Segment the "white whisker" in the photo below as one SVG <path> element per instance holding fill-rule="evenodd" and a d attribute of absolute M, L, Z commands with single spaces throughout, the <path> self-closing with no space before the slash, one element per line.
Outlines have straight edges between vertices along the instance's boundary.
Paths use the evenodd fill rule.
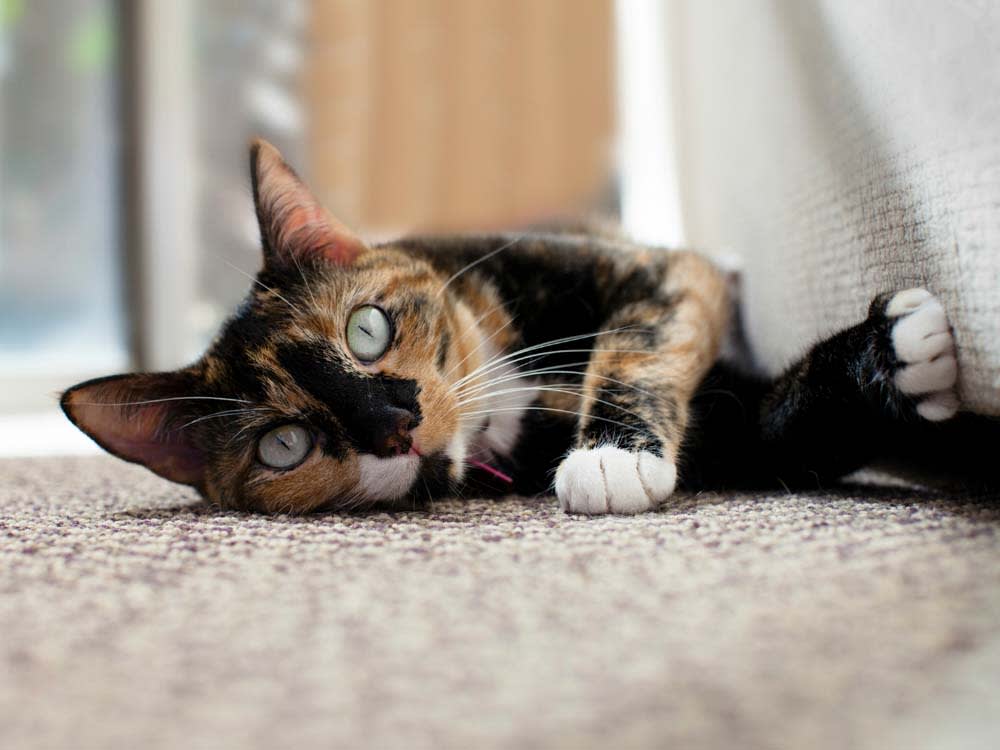
<path fill-rule="evenodd" d="M 656 352 L 651 352 L 644 350 L 612 349 L 561 349 L 554 352 L 536 353 L 531 354 L 509 360 L 504 364 L 512 365 L 520 361 L 530 361 L 557 354 L 585 353 L 589 354 L 600 353 L 610 353 L 637 354 L 652 357 L 661 356 Z M 481 374 L 485 374 L 497 368 L 491 367 L 483 370 Z M 453 388 L 457 392 L 462 392 L 461 388 Z"/>
<path fill-rule="evenodd" d="M 491 313 L 504 306 L 504 302 L 500 301 L 481 315 L 467 328 L 463 332 L 463 334 L 475 328 Z M 481 348 L 486 339 L 481 339 L 479 344 L 464 357 L 443 376 L 445 380 L 469 358 L 473 354 Z M 500 332 L 514 321 L 512 316 L 506 324 L 491 335 L 490 338 Z"/>
<path fill-rule="evenodd" d="M 91 406 L 112 406 L 116 407 L 146 405 L 167 402 L 190 400 L 207 400 L 250 404 L 255 402 L 247 400 L 221 397 L 199 396 L 184 396 L 182 397 L 169 397 L 157 399 L 144 400 L 125 402 L 74 402 L 74 405 Z"/>
<path fill-rule="evenodd" d="M 542 411 L 572 415 L 598 421 L 606 422 L 620 426 L 634 432 L 642 432 L 634 426 L 618 421 L 601 417 L 575 410 L 568 410 L 551 407 L 547 407 L 527 406 L 529 407 L 516 407 L 480 410 L 466 413 L 462 418 L 494 413 L 515 411 L 519 412 L 524 411 Z"/>
<path fill-rule="evenodd" d="M 505 324 L 486 337 L 482 337 L 478 345 L 465 356 L 456 366 L 457 367 L 464 363 L 467 359 L 478 351 L 488 342 L 492 340 L 506 329 L 514 322 L 514 318 L 510 317 Z"/>
<path fill-rule="evenodd" d="M 530 391 L 540 391 L 566 394 L 576 396 L 588 401 L 605 405 L 640 419 L 645 419 L 642 415 L 615 403 L 588 395 L 580 390 L 571 390 L 558 387 L 561 383 L 554 386 L 545 385 L 506 389 L 471 398 L 458 402 L 460 407 L 475 402 L 494 398 L 501 395 Z"/>
<path fill-rule="evenodd" d="M 486 381 L 482 384 L 462 390 L 458 397 L 471 395 L 491 387 L 507 382 L 534 377 L 540 375 L 578 375 L 582 377 L 587 376 L 616 384 L 630 390 L 635 391 L 656 400 L 663 401 L 663 396 L 641 388 L 630 383 L 596 373 L 589 373 L 585 370 L 572 370 L 564 368 L 582 365 L 588 365 L 588 360 L 559 366 L 532 370 L 520 371 Z"/>
<path fill-rule="evenodd" d="M 244 275 L 254 283 L 273 294 L 288 305 L 290 309 L 297 314 L 301 315 L 301 311 L 283 296 L 274 289 L 268 286 L 226 259 L 220 257 L 225 263 L 238 272 Z"/>
<path fill-rule="evenodd" d="M 488 361 L 478 368 L 457 381 L 453 386 L 457 386 L 467 380 L 494 369 L 498 365 L 513 358 L 531 352 L 535 352 L 563 344 L 595 337 L 605 334 L 609 334 L 629 330 L 635 326 L 625 326 L 620 328 L 583 334 L 555 339 L 519 349 L 504 355 L 495 357 Z M 566 351 L 577 351 L 586 352 L 595 351 L 592 349 L 584 350 L 558 350 L 552 353 L 562 353 Z"/>
<path fill-rule="evenodd" d="M 477 265 L 483 262 L 514 245 L 521 241 L 526 235 L 522 234 L 492 251 L 482 256 L 471 262 L 449 277 L 439 289 L 436 296 L 440 296 L 447 287 L 456 279 Z"/>
<path fill-rule="evenodd" d="M 255 409 L 242 409 L 217 412 L 199 417 L 188 422 L 175 429 L 181 430 L 198 423 L 214 418 L 218 418 L 228 416 L 253 415 L 264 412 L 272 411 L 266 407 Z"/>
<path fill-rule="evenodd" d="M 304 272 L 296 254 L 292 253 L 292 259 L 298 271 L 315 310 L 318 312 L 321 311 L 314 295 Z"/>

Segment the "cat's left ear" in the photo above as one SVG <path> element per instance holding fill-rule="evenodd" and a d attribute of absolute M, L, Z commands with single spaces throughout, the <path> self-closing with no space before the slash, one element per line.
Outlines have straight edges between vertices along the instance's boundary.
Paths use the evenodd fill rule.
<path fill-rule="evenodd" d="M 192 432 L 184 428 L 195 417 L 191 405 L 199 403 L 195 395 L 199 379 L 194 373 L 183 371 L 118 375 L 82 382 L 63 393 L 60 403 L 65 414 L 75 425 L 107 451 L 125 460 L 142 464 L 157 474 L 170 480 L 200 488 L 205 483 L 206 455 L 194 441 Z"/>
<path fill-rule="evenodd" d="M 344 225 L 329 214 L 286 162 L 275 147 L 263 139 L 257 139 L 252 142 L 250 150 L 250 167 L 255 207 L 263 246 L 265 266 L 278 267 L 297 264 L 302 261 L 319 260 L 339 265 L 351 264 L 365 249 L 365 244 Z"/>

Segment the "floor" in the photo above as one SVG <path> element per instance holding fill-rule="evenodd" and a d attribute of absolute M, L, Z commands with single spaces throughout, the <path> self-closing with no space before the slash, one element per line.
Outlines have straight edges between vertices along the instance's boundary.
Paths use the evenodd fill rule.
<path fill-rule="evenodd" d="M 708 748 L 988 748 L 1000 732 L 1000 498 L 866 484 L 800 494 L 681 497 L 660 512 L 639 517 L 589 519 L 562 515 L 549 498 L 439 503 L 430 512 L 273 518 L 219 512 L 142 470 L 102 456 L 0 460 L 0 747 L 597 748 L 663 747 Z"/>
<path fill-rule="evenodd" d="M 21 413 L 0 413 L 0 458 L 16 458 L 46 456 L 96 455 L 101 452 L 98 446 L 70 422 L 55 404 L 47 408 Z"/>

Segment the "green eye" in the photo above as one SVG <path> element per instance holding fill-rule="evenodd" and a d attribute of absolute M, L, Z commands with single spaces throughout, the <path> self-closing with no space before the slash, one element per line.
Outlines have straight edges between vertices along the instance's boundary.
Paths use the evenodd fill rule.
<path fill-rule="evenodd" d="M 257 453 L 259 460 L 268 467 L 278 469 L 289 469 L 299 464 L 308 454 L 312 448 L 313 440 L 309 431 L 302 426 L 290 424 L 278 427 L 263 435 L 258 442 Z"/>
<path fill-rule="evenodd" d="M 351 315 L 347 327 L 347 342 L 351 351 L 360 361 L 368 363 L 378 360 L 386 351 L 392 338 L 392 332 L 389 320 L 382 310 L 375 306 L 368 305 L 357 308 Z"/>

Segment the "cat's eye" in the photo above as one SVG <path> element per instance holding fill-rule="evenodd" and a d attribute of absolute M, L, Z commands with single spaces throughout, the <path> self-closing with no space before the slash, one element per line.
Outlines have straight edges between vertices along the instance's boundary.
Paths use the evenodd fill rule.
<path fill-rule="evenodd" d="M 376 361 L 383 355 L 388 348 L 392 337 L 392 328 L 388 317 L 380 308 L 370 305 L 365 305 L 354 310 L 349 319 L 347 327 L 347 343 L 352 353 L 362 362 L 369 363 Z"/>
<path fill-rule="evenodd" d="M 289 469 L 299 464 L 309 453 L 313 444 L 312 434 L 302 426 L 290 424 L 273 429 L 261 437 L 258 442 L 257 453 L 259 460 L 268 467 L 278 469 Z"/>

